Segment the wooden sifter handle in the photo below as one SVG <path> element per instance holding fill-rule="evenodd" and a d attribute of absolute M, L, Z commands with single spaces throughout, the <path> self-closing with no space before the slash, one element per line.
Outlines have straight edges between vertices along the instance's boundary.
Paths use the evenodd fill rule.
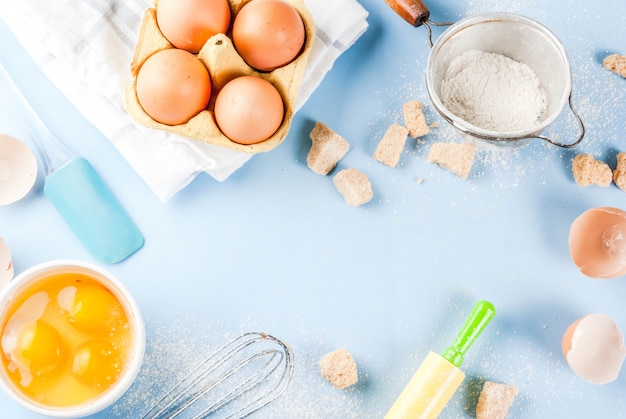
<path fill-rule="evenodd" d="M 430 12 L 423 2 L 420 0 L 385 0 L 388 5 L 401 17 L 406 21 L 415 27 L 421 26 L 430 16 Z"/>

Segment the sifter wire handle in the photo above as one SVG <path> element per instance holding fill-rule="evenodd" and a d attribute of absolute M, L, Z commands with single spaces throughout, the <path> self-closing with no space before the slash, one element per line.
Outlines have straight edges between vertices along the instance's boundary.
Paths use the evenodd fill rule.
<path fill-rule="evenodd" d="M 573 105 L 572 93 L 570 92 L 568 101 L 571 112 L 579 127 L 580 133 L 576 140 L 570 143 L 561 143 L 549 137 L 541 135 L 533 135 L 521 137 L 510 138 L 510 140 L 524 140 L 537 139 L 545 141 L 551 144 L 562 148 L 569 149 L 573 148 L 582 142 L 586 134 L 586 128 L 580 116 Z M 506 143 L 507 139 L 500 139 L 499 137 L 481 134 L 471 131 L 459 126 L 450 118 L 442 114 L 442 117 L 449 123 L 464 134 L 484 140 L 495 144 L 500 143 Z"/>
<path fill-rule="evenodd" d="M 581 118 L 576 110 L 573 105 L 572 100 L 572 96 L 571 91 L 568 100 L 570 109 L 578 125 L 580 130 L 580 134 L 574 142 L 570 143 L 564 143 L 558 142 L 548 137 L 540 135 L 537 135 L 530 138 L 535 138 L 549 142 L 551 144 L 567 149 L 572 148 L 578 145 L 583 139 L 585 135 L 586 131 L 585 126 Z"/>

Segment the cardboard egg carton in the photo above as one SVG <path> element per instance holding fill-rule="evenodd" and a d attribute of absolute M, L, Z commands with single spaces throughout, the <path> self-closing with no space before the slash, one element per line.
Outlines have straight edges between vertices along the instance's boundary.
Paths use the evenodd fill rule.
<path fill-rule="evenodd" d="M 138 39 L 131 64 L 132 84 L 125 88 L 124 107 L 135 121 L 148 127 L 173 132 L 187 137 L 241 151 L 252 153 L 266 152 L 278 146 L 285 138 L 289 130 L 294 113 L 294 109 L 309 56 L 315 33 L 315 25 L 312 17 L 302 0 L 284 0 L 297 9 L 304 23 L 306 35 L 303 51 L 293 62 L 269 72 L 259 72 L 247 65 L 237 52 L 232 41 L 227 34 L 217 34 L 210 38 L 197 55 L 207 68 L 211 79 L 211 98 L 206 110 L 202 111 L 183 124 L 170 126 L 153 120 L 141 107 L 136 94 L 136 81 L 139 70 L 147 58 L 158 51 L 174 47 L 160 32 L 156 18 L 156 8 L 159 0 L 155 0 L 155 6 L 146 9 L 140 25 Z M 246 145 L 233 142 L 220 131 L 215 121 L 213 110 L 216 95 L 226 83 L 235 78 L 244 75 L 253 75 L 258 76 L 272 83 L 282 96 L 285 108 L 285 112 L 282 124 L 270 138 L 257 144 Z M 238 12 L 249 0 L 229 0 L 232 14 L 231 23 Z"/>

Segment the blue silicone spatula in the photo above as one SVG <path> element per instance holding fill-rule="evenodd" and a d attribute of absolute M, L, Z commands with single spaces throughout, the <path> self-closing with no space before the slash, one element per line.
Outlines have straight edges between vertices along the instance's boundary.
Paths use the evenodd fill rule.
<path fill-rule="evenodd" d="M 44 193 L 64 219 L 91 255 L 99 261 L 106 263 L 116 263 L 125 259 L 143 246 L 144 238 L 133 221 L 89 162 L 85 159 L 75 155 L 49 131 L 24 97 L 2 64 L 0 62 L 0 99 L 16 120 L 29 134 L 38 151 L 45 175 L 44 186 Z"/>

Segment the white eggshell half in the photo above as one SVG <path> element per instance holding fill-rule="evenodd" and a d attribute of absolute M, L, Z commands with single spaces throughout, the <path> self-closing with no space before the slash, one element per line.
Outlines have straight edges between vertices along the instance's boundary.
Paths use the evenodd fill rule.
<path fill-rule="evenodd" d="M 35 156 L 29 147 L 20 141 L 12 137 L 5 135 L 0 135 L 0 205 L 7 205 L 15 202 L 27 195 L 34 185 L 37 177 L 37 161 Z"/>
<path fill-rule="evenodd" d="M 615 380 L 618 376 L 626 355 L 626 351 L 623 334 L 618 325 L 609 317 L 603 314 L 597 313 L 584 316 L 578 323 L 572 336 L 571 348 L 566 355 L 567 362 L 577 375 L 594 384 L 606 384 Z"/>
<path fill-rule="evenodd" d="M 0 237 L 0 291 L 6 287 L 9 283 L 13 277 L 14 273 L 14 269 L 10 252 L 3 238 Z"/>

